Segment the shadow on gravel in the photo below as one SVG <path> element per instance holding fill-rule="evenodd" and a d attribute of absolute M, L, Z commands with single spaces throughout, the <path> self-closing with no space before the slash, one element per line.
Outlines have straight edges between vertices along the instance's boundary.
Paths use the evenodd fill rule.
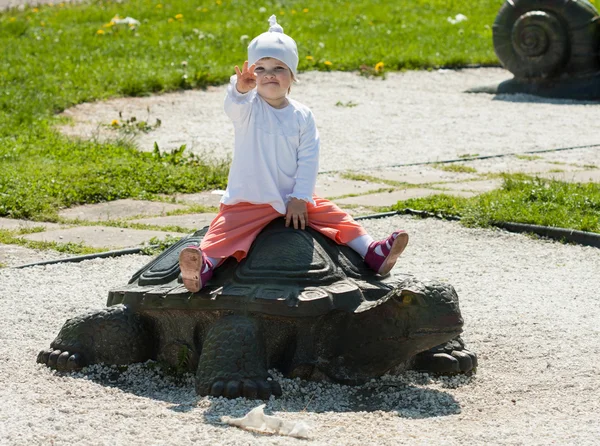
<path fill-rule="evenodd" d="M 321 382 L 312 382 L 285 378 L 272 369 L 271 373 L 281 385 L 284 396 L 266 401 L 265 412 L 269 414 L 274 412 L 319 413 L 372 412 L 381 411 L 395 414 L 404 418 L 419 419 L 452 415 L 460 413 L 462 408 L 453 395 L 445 390 L 469 385 L 475 377 L 463 376 L 433 378 L 429 375 L 411 371 L 396 375 L 388 375 L 360 386 L 350 386 Z M 172 404 L 169 409 L 175 412 L 184 413 L 201 410 L 207 422 L 218 424 L 222 415 L 241 417 L 264 401 L 256 400 L 197 397 L 194 386 L 194 375 L 190 373 L 173 375 L 152 360 L 126 367 L 95 365 L 85 368 L 81 372 L 69 374 L 58 373 L 66 377 L 88 380 L 106 387 L 113 387 L 134 395 Z"/>
<path fill-rule="evenodd" d="M 597 101 L 566 99 L 551 98 L 532 95 L 530 94 L 519 93 L 517 94 L 495 94 L 492 101 L 499 101 L 515 103 L 534 103 L 558 105 L 571 105 L 575 104 L 590 105 L 597 105 L 599 101 Z"/>
<path fill-rule="evenodd" d="M 181 413 L 200 412 L 207 423 L 221 425 L 221 416 L 242 417 L 260 404 L 266 404 L 265 413 L 270 415 L 274 413 L 295 413 L 301 418 L 303 413 L 326 413 L 385 412 L 402 418 L 419 419 L 452 415 L 461 413 L 461 406 L 451 393 L 445 390 L 469 385 L 475 378 L 471 376 L 435 377 L 411 371 L 396 375 L 388 375 L 360 386 L 350 386 L 321 382 L 312 382 L 284 378 L 275 370 L 269 371 L 281 385 L 284 396 L 266 401 L 240 399 L 232 400 L 224 398 L 200 397 L 195 394 L 194 375 L 190 373 L 175 375 L 168 372 L 154 361 L 127 366 L 116 366 L 94 365 L 75 373 L 50 372 L 67 378 L 90 381 L 103 386 L 117 388 L 126 393 L 167 403 L 170 410 Z"/>

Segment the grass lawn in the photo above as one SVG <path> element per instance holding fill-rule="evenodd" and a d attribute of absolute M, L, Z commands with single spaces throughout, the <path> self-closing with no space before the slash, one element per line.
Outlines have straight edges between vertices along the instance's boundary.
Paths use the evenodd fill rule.
<path fill-rule="evenodd" d="M 120 3 L 113 1 L 94 1 L 76 5 L 62 4 L 4 11 L 0 16 L 0 216 L 20 218 L 54 220 L 60 208 L 82 203 L 92 203 L 128 197 L 151 198 L 161 193 L 192 192 L 225 186 L 228 166 L 180 154 L 141 153 L 125 142 L 101 143 L 69 140 L 55 130 L 56 114 L 74 104 L 117 96 L 137 96 L 180 89 L 200 88 L 225 82 L 235 65 L 244 61 L 248 39 L 266 30 L 268 16 L 274 12 L 282 25 L 299 42 L 300 70 L 357 70 L 362 66 L 373 67 L 382 61 L 386 70 L 412 69 L 473 64 L 497 64 L 491 41 L 491 24 L 504 0 L 443 0 L 269 1 L 237 0 L 189 1 L 133 0 Z M 116 16 L 136 18 L 141 26 L 111 25 L 111 19 Z M 469 20 L 452 26 L 446 19 L 459 13 L 467 15 Z"/>
<path fill-rule="evenodd" d="M 455 197 L 443 194 L 398 202 L 392 210 L 411 208 L 449 215 L 457 215 L 462 217 L 461 222 L 466 225 L 486 227 L 495 222 L 504 221 L 558 227 L 600 233 L 600 184 L 588 183 L 590 184 L 567 183 L 519 175 L 504 175 L 503 188 L 470 198 Z"/>

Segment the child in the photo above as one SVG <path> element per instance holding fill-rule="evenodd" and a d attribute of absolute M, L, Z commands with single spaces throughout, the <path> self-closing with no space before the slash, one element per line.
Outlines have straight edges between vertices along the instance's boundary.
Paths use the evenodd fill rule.
<path fill-rule="evenodd" d="M 296 76 L 298 54 L 295 40 L 284 34 L 274 15 L 269 18 L 270 30 L 252 40 L 248 47 L 248 58 L 241 70 L 235 65 L 236 75 L 232 76 L 225 100 L 225 111 L 233 122 L 235 130 L 235 148 L 226 191 L 221 201 L 220 211 L 211 224 L 199 247 L 192 246 L 184 248 L 180 253 L 179 260 L 184 285 L 191 293 L 200 290 L 212 276 L 214 268 L 231 256 L 240 261 L 246 256 L 252 243 L 263 228 L 275 218 L 285 217 L 286 225 L 303 230 L 308 226 L 341 244 L 346 244 L 361 255 L 369 267 L 383 275 L 389 272 L 408 243 L 408 233 L 398 230 L 382 241 L 374 241 L 354 219 L 331 202 L 313 195 L 318 171 L 319 138 L 312 112 L 304 105 L 287 97 Z"/>

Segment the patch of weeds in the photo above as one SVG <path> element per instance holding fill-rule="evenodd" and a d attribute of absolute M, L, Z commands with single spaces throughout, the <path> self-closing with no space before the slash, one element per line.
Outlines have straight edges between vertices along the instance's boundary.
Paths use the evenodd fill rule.
<path fill-rule="evenodd" d="M 135 135 L 141 133 L 147 133 L 161 126 L 162 122 L 161 120 L 157 118 L 155 124 L 149 124 L 146 120 L 138 121 L 135 116 L 123 120 L 122 116 L 122 112 L 119 112 L 119 119 L 114 119 L 107 127 L 118 130 L 123 133 L 129 135 Z"/>
<path fill-rule="evenodd" d="M 92 254 L 106 251 L 106 249 L 101 249 L 89 247 L 84 245 L 83 242 L 79 243 L 62 243 L 30 240 L 17 236 L 11 231 L 0 229 L 0 243 L 7 244 L 16 245 L 32 249 L 45 250 L 53 250 L 59 252 L 68 254 L 81 255 Z"/>
<path fill-rule="evenodd" d="M 547 172 L 552 173 L 561 173 L 565 171 L 562 169 L 551 169 Z"/>
<path fill-rule="evenodd" d="M 462 159 L 469 158 L 474 158 L 479 156 L 479 154 L 478 153 L 470 154 L 466 153 L 468 154 L 460 154 L 459 153 L 458 158 Z"/>
<path fill-rule="evenodd" d="M 462 173 L 476 173 L 477 171 L 474 167 L 467 166 L 460 164 L 448 164 L 450 163 L 443 164 L 439 163 L 433 165 L 434 168 L 445 171 L 449 172 Z"/>
<path fill-rule="evenodd" d="M 143 247 L 141 252 L 145 255 L 153 256 L 161 253 L 181 240 L 181 238 L 168 234 L 162 239 L 155 237 L 151 238 L 147 243 L 149 244 Z"/>
<path fill-rule="evenodd" d="M 42 226 L 32 226 L 28 227 L 20 227 L 16 232 L 17 234 L 22 235 L 44 232 L 47 230 Z"/>
<path fill-rule="evenodd" d="M 529 161 L 531 161 L 543 159 L 541 156 L 533 155 L 516 155 L 514 156 L 518 159 Z"/>
<path fill-rule="evenodd" d="M 335 105 L 339 107 L 343 107 L 352 108 L 357 106 L 359 104 L 352 101 L 349 101 L 345 103 L 341 102 L 343 101 L 338 101 Z"/>
<path fill-rule="evenodd" d="M 386 76 L 385 73 L 385 67 L 384 62 L 380 61 L 373 66 L 370 66 L 366 64 L 361 64 L 359 68 L 359 74 L 364 77 L 380 77 L 384 80 Z"/>
<path fill-rule="evenodd" d="M 586 169 L 596 169 L 597 167 L 596 165 L 592 164 L 584 164 L 582 167 Z"/>
<path fill-rule="evenodd" d="M 7 268 L 8 266 L 8 264 L 1 262 L 0 263 L 0 269 L 3 268 Z"/>
<path fill-rule="evenodd" d="M 184 209 L 177 209 L 167 212 L 166 215 L 169 216 L 183 215 L 200 213 L 214 213 L 218 212 L 218 207 L 199 205 L 201 204 L 193 204 Z"/>

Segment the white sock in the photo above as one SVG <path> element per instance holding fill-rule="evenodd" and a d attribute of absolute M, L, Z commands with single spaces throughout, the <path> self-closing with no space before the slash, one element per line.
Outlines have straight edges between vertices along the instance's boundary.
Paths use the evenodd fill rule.
<path fill-rule="evenodd" d="M 370 235 L 366 234 L 358 237 L 354 239 L 347 243 L 347 245 L 354 250 L 360 255 L 364 258 L 367 252 L 369 246 L 374 240 Z"/>
<path fill-rule="evenodd" d="M 206 255 L 207 260 L 213 265 L 213 270 L 216 267 L 221 260 L 220 258 L 214 258 L 207 256 Z"/>

